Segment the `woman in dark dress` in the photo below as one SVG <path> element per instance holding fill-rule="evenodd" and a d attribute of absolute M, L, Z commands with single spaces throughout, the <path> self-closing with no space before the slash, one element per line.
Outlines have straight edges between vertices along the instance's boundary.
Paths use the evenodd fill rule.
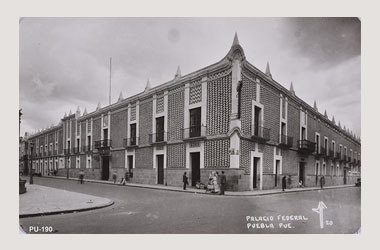
<path fill-rule="evenodd" d="M 282 177 L 282 191 L 285 191 L 286 187 L 286 175 Z"/>
<path fill-rule="evenodd" d="M 186 190 L 186 185 L 188 185 L 188 177 L 185 175 L 188 173 L 184 172 L 183 177 L 183 190 Z"/>

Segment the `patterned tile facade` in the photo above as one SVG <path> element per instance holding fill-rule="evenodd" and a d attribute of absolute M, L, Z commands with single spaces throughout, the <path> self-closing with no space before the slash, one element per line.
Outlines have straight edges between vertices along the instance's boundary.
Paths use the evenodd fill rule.
<path fill-rule="evenodd" d="M 181 143 L 181 144 L 168 145 L 167 148 L 167 152 L 168 156 L 167 160 L 168 160 L 167 164 L 168 168 L 185 168 L 186 166 L 186 148 L 185 144 Z"/>
<path fill-rule="evenodd" d="M 205 168 L 228 168 L 230 165 L 230 155 L 229 157 L 230 140 L 228 139 L 223 139 L 219 140 L 213 140 L 205 141 Z"/>
<path fill-rule="evenodd" d="M 184 126 L 184 87 L 180 87 L 182 88 L 177 88 L 173 90 L 169 91 L 168 102 L 168 140 L 177 140 L 182 139 L 182 135 Z"/>
<path fill-rule="evenodd" d="M 207 134 L 209 135 L 222 134 L 226 134 L 229 129 L 229 119 L 231 111 L 231 74 L 227 75 L 208 82 L 207 85 Z"/>
<path fill-rule="evenodd" d="M 191 104 L 198 103 L 202 101 L 202 86 L 200 82 L 201 81 L 199 81 L 192 83 L 190 86 L 190 93 L 189 104 Z"/>

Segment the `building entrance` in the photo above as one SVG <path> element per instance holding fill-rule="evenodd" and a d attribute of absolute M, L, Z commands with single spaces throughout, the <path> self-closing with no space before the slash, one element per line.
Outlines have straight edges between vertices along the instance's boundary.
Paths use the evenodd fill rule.
<path fill-rule="evenodd" d="M 252 175 L 253 181 L 253 187 L 254 189 L 257 188 L 258 184 L 257 171 L 259 167 L 260 159 L 261 158 L 255 157 L 253 159 L 253 177 Z"/>
<path fill-rule="evenodd" d="M 305 162 L 299 162 L 299 181 L 302 182 L 302 183 L 305 187 Z"/>
<path fill-rule="evenodd" d="M 198 152 L 194 152 L 196 153 L 190 153 L 191 165 L 191 186 L 195 186 L 197 182 L 200 182 L 200 153 Z"/>
<path fill-rule="evenodd" d="M 164 155 L 157 155 L 157 184 L 164 184 Z"/>
<path fill-rule="evenodd" d="M 101 179 L 104 180 L 108 180 L 109 178 L 109 156 L 102 156 L 102 174 Z"/>

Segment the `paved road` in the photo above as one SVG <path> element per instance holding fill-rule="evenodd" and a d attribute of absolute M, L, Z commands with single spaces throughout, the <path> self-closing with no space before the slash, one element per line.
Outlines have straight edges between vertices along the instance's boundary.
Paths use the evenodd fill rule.
<path fill-rule="evenodd" d="M 259 233 L 354 233 L 361 227 L 360 214 L 361 188 L 353 187 L 319 191 L 303 192 L 253 197 L 227 197 L 166 191 L 93 183 L 87 183 L 81 185 L 74 181 L 39 178 L 35 178 L 36 184 L 54 187 L 63 189 L 112 199 L 116 204 L 106 208 L 84 212 L 26 218 L 20 219 L 20 223 L 26 230 L 31 226 L 52 226 L 56 233 L 86 233 L 90 234 L 103 233 L 200 233 L 226 233 L 230 234 Z M 326 207 L 323 211 L 323 229 L 320 224 L 321 215 L 311 209 L 318 207 L 321 200 Z"/>

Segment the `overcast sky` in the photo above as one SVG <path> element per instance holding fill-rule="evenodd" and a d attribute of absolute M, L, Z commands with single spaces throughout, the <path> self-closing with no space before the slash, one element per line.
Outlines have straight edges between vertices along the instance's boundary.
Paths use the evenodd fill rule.
<path fill-rule="evenodd" d="M 361 127 L 360 120 L 360 67 L 361 55 L 360 46 L 361 38 L 360 21 L 355 18 L 22 18 L 20 22 L 20 77 L 19 100 L 23 113 L 21 127 L 21 134 L 38 130 L 59 122 L 66 112 L 75 112 L 78 106 L 83 114 L 84 108 L 89 112 L 95 111 L 98 101 L 103 107 L 108 105 L 109 71 L 109 58 L 112 57 L 112 103 L 116 102 L 121 91 L 125 98 L 143 91 L 149 78 L 152 88 L 173 79 L 178 65 L 184 75 L 219 61 L 226 55 L 232 44 L 234 33 L 238 33 L 239 40 L 248 61 L 264 72 L 268 60 L 273 78 L 287 89 L 293 81 L 296 95 L 311 105 L 316 99 L 319 110 L 323 115 L 325 108 L 330 119 L 335 115 L 335 119 L 359 136 Z"/>

